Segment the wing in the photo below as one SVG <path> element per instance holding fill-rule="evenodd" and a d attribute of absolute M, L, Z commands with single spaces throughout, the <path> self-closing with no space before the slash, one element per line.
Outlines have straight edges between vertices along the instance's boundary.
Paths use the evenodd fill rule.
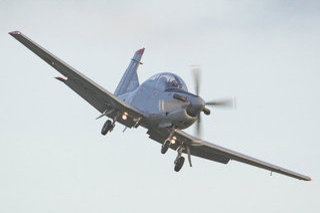
<path fill-rule="evenodd" d="M 191 146 L 192 140 L 189 140 L 185 137 L 184 137 L 176 131 L 173 136 L 177 137 L 177 141 L 184 141 L 184 143 L 188 142 L 188 143 L 190 150 L 191 155 L 203 158 L 221 163 L 226 164 L 229 162 L 230 158 L 226 156 L 221 153 L 215 152 L 212 150 L 206 149 L 208 148 L 204 146 L 200 146 L 196 144 L 194 145 L 196 146 Z M 147 134 L 149 134 L 149 138 L 150 138 L 162 144 L 169 136 L 170 132 L 168 129 L 161 128 L 163 129 L 155 128 L 149 128 Z M 177 149 L 179 144 L 177 142 L 176 144 L 172 144 L 171 143 L 170 148 L 175 150 Z"/>
<path fill-rule="evenodd" d="M 62 60 L 55 56 L 45 49 L 18 31 L 8 33 L 11 35 L 55 69 L 67 78 L 58 77 L 56 78 L 64 83 L 79 95 L 100 112 L 112 118 L 123 113 L 128 113 L 128 119 L 126 120 L 118 119 L 117 121 L 123 124 L 128 127 L 132 127 L 138 123 L 140 124 L 144 122 L 144 117 L 143 113 L 122 101 L 90 79 L 66 63 Z"/>
<path fill-rule="evenodd" d="M 177 142 L 182 143 L 186 146 L 188 146 L 190 150 L 190 154 L 196 156 L 210 160 L 226 164 L 231 160 L 235 160 L 244 163 L 261 168 L 288 176 L 298 179 L 307 181 L 311 181 L 310 177 L 297 173 L 275 165 L 268 163 L 246 155 L 240 153 L 208 142 L 202 140 L 194 137 L 180 130 L 176 130 L 172 136 L 174 136 L 177 138 Z M 168 131 L 153 130 L 149 130 L 148 133 L 151 138 L 161 143 L 163 143 L 165 139 L 170 135 Z M 170 148 L 177 149 L 177 143 Z"/>

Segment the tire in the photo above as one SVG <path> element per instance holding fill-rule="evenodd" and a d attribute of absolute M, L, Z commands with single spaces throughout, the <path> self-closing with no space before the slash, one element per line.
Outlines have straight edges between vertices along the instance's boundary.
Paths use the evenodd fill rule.
<path fill-rule="evenodd" d="M 106 135 L 110 129 L 112 125 L 111 121 L 109 120 L 107 120 L 103 126 L 101 130 L 101 134 L 104 135 Z"/>
<path fill-rule="evenodd" d="M 175 171 L 178 172 L 180 171 L 184 163 L 185 159 L 184 157 L 180 157 L 177 161 L 174 168 Z"/>
<path fill-rule="evenodd" d="M 166 140 L 163 144 L 161 148 L 161 153 L 164 154 L 168 151 L 170 145 L 170 141 L 168 140 Z"/>

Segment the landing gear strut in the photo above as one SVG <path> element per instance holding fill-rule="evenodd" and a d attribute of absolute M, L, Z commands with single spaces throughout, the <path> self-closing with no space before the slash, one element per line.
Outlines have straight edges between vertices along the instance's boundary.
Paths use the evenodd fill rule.
<path fill-rule="evenodd" d="M 171 144 L 176 144 L 179 146 L 178 151 L 177 149 L 178 154 L 174 162 L 175 165 L 174 168 L 175 171 L 178 172 L 180 171 L 184 164 L 185 159 L 186 158 L 182 157 L 183 150 L 184 152 L 185 150 L 188 155 L 188 159 L 190 167 L 192 167 L 191 158 L 191 153 L 189 145 L 184 145 L 183 141 L 176 141 L 177 139 L 176 135 L 175 137 L 174 134 L 175 130 L 173 129 L 170 133 L 168 137 L 164 142 L 162 145 L 161 149 L 161 153 L 164 154 L 167 152 L 170 147 Z"/>
<path fill-rule="evenodd" d="M 111 120 L 107 120 L 103 126 L 101 130 L 101 133 L 102 135 L 106 135 L 110 130 L 110 133 L 113 129 L 115 125 L 114 124 Z"/>

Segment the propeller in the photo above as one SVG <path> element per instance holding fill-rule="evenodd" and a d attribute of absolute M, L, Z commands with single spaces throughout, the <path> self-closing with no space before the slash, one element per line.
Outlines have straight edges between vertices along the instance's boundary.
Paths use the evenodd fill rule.
<path fill-rule="evenodd" d="M 201 135 L 201 129 L 202 131 L 201 126 L 201 116 L 199 113 L 199 116 L 197 120 L 196 121 L 195 132 L 196 130 L 196 134 L 199 138 Z"/>
<path fill-rule="evenodd" d="M 235 97 L 232 97 L 234 98 L 216 100 L 208 101 L 210 102 L 205 102 L 205 107 L 201 110 L 207 115 L 211 114 L 210 113 L 210 108 L 209 110 L 206 106 L 212 107 L 216 107 L 231 108 L 235 109 L 236 105 L 235 103 L 236 103 Z M 199 96 L 200 90 L 200 66 L 196 65 L 192 65 L 191 67 L 192 69 L 194 81 L 195 89 L 195 93 L 198 97 Z M 196 122 L 196 134 L 199 138 L 201 136 L 201 112 Z"/>
<path fill-rule="evenodd" d="M 232 99 L 224 99 L 212 101 L 206 102 L 205 106 L 211 106 L 226 107 L 235 109 L 236 107 L 236 101 L 234 96 Z"/>

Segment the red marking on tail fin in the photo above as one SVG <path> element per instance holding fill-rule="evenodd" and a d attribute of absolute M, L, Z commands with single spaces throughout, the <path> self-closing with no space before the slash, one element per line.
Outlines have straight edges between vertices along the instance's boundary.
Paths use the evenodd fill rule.
<path fill-rule="evenodd" d="M 137 53 L 143 55 L 145 48 L 143 48 L 139 50 L 138 49 Z"/>

